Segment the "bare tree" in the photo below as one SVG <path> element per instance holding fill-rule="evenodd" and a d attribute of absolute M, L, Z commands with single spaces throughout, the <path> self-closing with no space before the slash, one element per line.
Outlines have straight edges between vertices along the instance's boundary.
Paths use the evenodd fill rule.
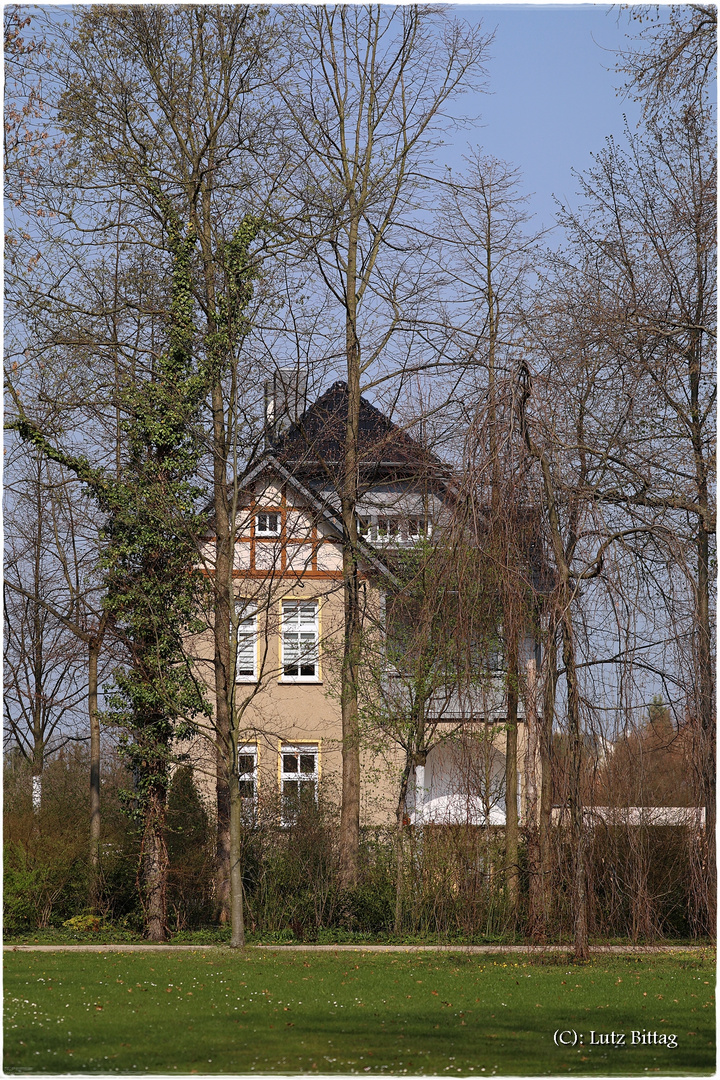
<path fill-rule="evenodd" d="M 69 597 L 56 542 L 62 551 L 70 536 L 56 533 L 57 500 L 63 496 L 63 481 L 53 474 L 39 453 L 20 452 L 24 467 L 15 462 L 13 489 L 7 493 L 5 568 L 5 689 L 4 702 L 6 741 L 17 746 L 32 766 L 32 797 L 34 810 L 40 810 L 43 773 L 48 752 L 61 746 L 67 740 L 84 737 L 78 734 L 79 710 L 85 693 L 79 645 L 58 609 L 69 605 L 78 609 L 76 598 Z M 77 582 L 83 568 L 79 560 L 72 568 Z"/>
<path fill-rule="evenodd" d="M 710 91 L 716 67 L 717 39 L 717 9 L 714 5 L 692 4 L 677 4 L 666 8 L 630 7 L 629 14 L 637 29 L 630 37 L 631 44 L 621 52 L 616 71 L 626 77 L 625 92 L 644 102 L 646 115 L 655 116 L 669 105 L 675 107 L 682 102 L 694 108 L 703 103 Z"/>
<path fill-rule="evenodd" d="M 345 598 L 345 642 L 342 669 L 343 776 L 340 837 L 342 882 L 348 887 L 357 881 L 360 791 L 358 705 L 358 666 L 363 635 L 358 570 L 358 430 L 361 384 L 381 364 L 387 373 L 394 340 L 408 324 L 408 310 L 417 305 L 417 246 L 406 229 L 408 214 L 423 182 L 421 174 L 446 103 L 481 76 L 489 38 L 420 8 L 341 7 L 295 8 L 291 20 L 294 31 L 290 73 L 280 92 L 290 122 L 289 138 L 302 149 L 285 187 L 303 209 L 297 225 L 298 239 L 312 254 L 321 279 L 341 318 L 348 403 L 342 473 L 338 482 L 344 530 L 343 575 Z"/>
<path fill-rule="evenodd" d="M 521 192 L 519 172 L 505 162 L 474 151 L 467 159 L 466 173 L 447 181 L 440 218 L 441 234 L 447 253 L 446 272 L 456 294 L 449 306 L 455 335 L 465 354 L 467 367 L 462 387 L 474 404 L 472 414 L 466 417 L 477 501 L 482 502 L 482 545 L 492 550 L 498 573 L 498 587 L 503 609 L 507 695 L 506 738 L 506 882 L 511 903 L 516 906 L 519 897 L 518 820 L 518 707 L 521 690 L 520 650 L 529 631 L 530 612 L 525 601 L 530 573 L 527 545 L 521 542 L 530 521 L 527 502 L 523 497 L 524 452 L 513 425 L 513 370 L 522 347 L 523 312 L 529 294 L 529 279 L 542 235 L 528 230 L 527 197 Z M 534 821 L 536 807 L 528 808 Z"/>
<path fill-rule="evenodd" d="M 470 724 L 484 725 L 485 742 L 491 739 L 498 706 L 495 673 L 489 665 L 499 630 L 497 583 L 493 576 L 495 568 L 478 546 L 462 510 L 457 518 L 449 504 L 415 545 L 396 552 L 388 558 L 393 568 L 393 580 L 386 585 L 376 627 L 365 632 L 361 665 L 360 698 L 365 740 L 389 756 L 395 771 L 400 766 L 395 818 L 396 880 L 395 931 L 401 932 L 404 905 L 404 849 L 411 776 L 415 770 L 414 810 L 416 831 L 423 832 L 424 771 L 429 755 L 439 747 L 470 736 Z M 480 802 L 490 787 L 474 779 L 462 791 L 470 823 L 475 824 L 481 815 Z"/>
<path fill-rule="evenodd" d="M 714 867 L 715 775 L 715 721 L 713 661 L 713 595 L 709 570 L 715 531 L 715 510 L 711 482 L 714 440 L 716 304 L 715 293 L 716 166 L 713 137 L 706 114 L 688 107 L 649 122 L 641 134 L 629 134 L 626 151 L 611 143 L 583 181 L 584 210 L 564 217 L 574 248 L 575 281 L 585 295 L 590 290 L 595 296 L 586 324 L 586 341 L 604 336 L 603 355 L 623 393 L 612 393 L 619 407 L 612 436 L 607 430 L 597 445 L 598 428 L 585 432 L 583 454 L 607 463 L 601 480 L 587 494 L 622 511 L 627 527 L 654 534 L 665 544 L 675 574 L 685 577 L 692 608 L 692 664 L 685 674 L 688 691 L 687 708 L 697 721 L 702 798 L 706 808 L 709 865 Z M 708 918 L 713 922 L 714 901 L 710 897 Z"/>

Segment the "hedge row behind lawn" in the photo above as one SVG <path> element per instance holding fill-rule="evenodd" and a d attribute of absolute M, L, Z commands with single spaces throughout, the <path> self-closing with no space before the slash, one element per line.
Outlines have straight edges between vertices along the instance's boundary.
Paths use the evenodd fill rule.
<path fill-rule="evenodd" d="M 522 941 L 527 936 L 528 884 L 525 848 L 521 845 L 521 898 L 517 911 L 508 902 L 504 887 L 502 830 L 455 827 L 408 830 L 402 874 L 404 904 L 399 934 L 395 933 L 395 892 L 398 878 L 392 830 L 367 830 L 362 839 L 359 884 L 350 892 L 338 884 L 337 811 L 333 804 L 307 809 L 291 829 L 278 828 L 278 807 L 265 803 L 244 838 L 245 919 L 251 940 L 343 941 L 354 940 L 505 942 Z M 143 930 L 143 913 L 138 899 L 137 882 L 140 836 L 124 807 L 120 792 L 133 787 L 121 764 L 110 756 L 104 767 L 101 887 L 94 911 L 89 908 L 90 883 L 87 762 L 83 749 L 52 759 L 45 770 L 41 811 L 32 813 L 30 771 L 17 757 L 6 761 L 4 799 L 4 910 L 6 935 L 12 940 L 27 940 L 47 932 L 76 940 L 97 933 L 109 940 L 139 940 Z M 587 854 L 591 937 L 638 941 L 691 940 L 699 932 L 692 916 L 697 907 L 690 864 L 696 837 L 684 828 L 605 829 L 594 835 Z M 170 869 L 168 885 L 168 930 L 180 941 L 200 932 L 206 941 L 224 940 L 213 898 L 214 825 L 186 767 L 177 769 L 170 788 L 167 822 Z M 572 858 L 560 829 L 554 847 L 553 907 L 546 933 L 551 941 L 567 940 L 573 931 L 569 884 Z"/>

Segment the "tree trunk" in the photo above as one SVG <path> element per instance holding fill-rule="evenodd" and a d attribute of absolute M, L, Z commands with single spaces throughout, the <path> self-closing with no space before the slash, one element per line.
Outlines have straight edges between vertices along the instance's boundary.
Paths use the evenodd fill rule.
<path fill-rule="evenodd" d="M 582 738 L 580 720 L 580 704 L 575 661 L 575 651 L 573 631 L 568 609 L 569 597 L 562 615 L 563 656 L 568 698 L 568 728 L 570 759 L 569 796 L 573 855 L 572 892 L 574 958 L 580 962 L 589 959 L 588 934 L 588 911 L 585 857 L 585 836 L 581 782 L 582 756 Z"/>
<path fill-rule="evenodd" d="M 228 775 L 234 771 L 229 761 L 232 693 L 234 685 L 234 673 L 230 672 L 231 592 L 231 524 L 228 511 L 227 494 L 225 422 L 222 386 L 217 382 L 212 391 L 214 499 L 216 544 L 214 574 L 214 652 L 217 839 L 216 844 L 215 897 L 219 921 L 225 924 L 230 918 L 230 829 L 231 799 Z"/>
<path fill-rule="evenodd" d="M 525 818 L 525 831 L 527 850 L 529 910 L 529 931 L 535 939 L 542 937 L 542 881 L 539 836 L 539 815 L 540 743 L 541 738 L 537 679 L 537 658 L 534 654 L 527 663 L 526 674 L 525 708 L 527 739 L 525 774 L 526 809 Z"/>
<path fill-rule="evenodd" d="M 89 903 L 92 910 L 96 911 L 99 902 L 100 884 L 100 871 L 99 860 L 101 825 L 100 788 L 100 725 L 98 715 L 98 658 L 101 646 L 100 640 L 94 638 L 89 644 L 88 705 L 90 729 L 90 853 L 91 875 Z"/>
<path fill-rule="evenodd" d="M 542 914 L 542 932 L 547 937 L 552 913 L 552 892 L 551 888 L 552 862 L 551 842 L 552 838 L 552 738 L 557 678 L 557 658 L 556 629 L 553 622 L 549 631 L 546 650 L 546 667 L 543 691 L 543 703 L 540 738 L 540 758 L 541 780 L 539 830 L 540 870 Z"/>
<path fill-rule="evenodd" d="M 396 830 L 395 845 L 396 867 L 396 893 L 394 931 L 396 935 L 400 934 L 402 929 L 404 881 L 404 846 L 403 842 L 407 801 L 407 793 L 411 764 L 411 760 L 407 758 L 401 779 L 400 789 L 396 813 Z"/>
<path fill-rule="evenodd" d="M 574 955 L 577 960 L 588 960 L 588 920 L 582 796 L 581 788 L 582 742 L 579 689 L 577 679 L 575 649 L 571 609 L 572 597 L 570 569 L 563 544 L 560 520 L 551 470 L 546 455 L 533 441 L 526 423 L 523 402 L 521 406 L 524 437 L 529 452 L 539 463 L 543 479 L 543 489 L 558 582 L 555 600 L 555 611 L 552 617 L 561 626 L 567 692 L 568 730 L 570 757 L 570 790 L 569 794 L 573 859 L 572 884 L 571 890 L 573 918 Z M 546 738 L 551 739 L 551 733 L 545 729 Z"/>
<path fill-rule="evenodd" d="M 705 809 L 705 828 L 703 833 L 704 859 L 702 891 L 705 895 L 705 933 L 714 934 L 717 916 L 716 844 L 716 732 L 713 696 L 713 679 L 710 606 L 709 599 L 709 537 L 702 520 L 699 524 L 697 546 L 698 558 L 697 613 L 696 635 L 699 691 L 700 735 L 699 746 L 702 798 Z"/>
<path fill-rule="evenodd" d="M 146 936 L 150 941 L 159 942 L 165 941 L 167 937 L 166 891 L 168 864 L 168 855 L 164 835 L 166 804 L 164 786 L 155 786 L 148 794 L 143 841 L 143 888 L 145 908 Z"/>
<path fill-rule="evenodd" d="M 505 868 L 507 896 L 514 913 L 516 913 L 519 896 L 518 837 L 519 830 L 518 805 L 517 739 L 518 729 L 518 638 L 516 629 L 512 624 L 507 632 L 507 720 L 505 778 L 506 810 L 505 839 Z"/>
<path fill-rule="evenodd" d="M 230 793 L 230 892 L 231 932 L 230 948 L 245 948 L 245 937 L 243 903 L 242 842 L 242 803 L 236 769 L 231 777 Z"/>
<path fill-rule="evenodd" d="M 695 467 L 695 479 L 699 508 L 696 542 L 697 582 L 695 589 L 696 624 L 695 629 L 700 741 L 700 771 L 703 803 L 706 817 L 703 841 L 705 849 L 703 891 L 705 895 L 706 932 L 712 935 L 716 930 L 717 910 L 716 820 L 716 716 L 713 691 L 714 687 L 709 561 L 710 557 L 710 533 L 708 523 L 711 514 L 707 464 L 703 446 L 703 427 L 701 397 L 701 384 L 703 343 L 700 329 L 706 304 L 702 290 L 696 301 L 695 327 L 692 334 L 692 346 L 689 351 L 688 378 L 690 393 L 690 429 Z M 699 281 L 703 280 L 702 259 L 698 263 Z M 698 237 L 698 250 L 702 250 L 702 240 Z"/>
<path fill-rule="evenodd" d="M 347 365 L 347 394 L 348 408 L 341 499 L 343 526 L 344 643 L 341 675 L 342 755 L 342 795 L 340 829 L 340 883 L 342 888 L 352 888 L 357 883 L 360 827 L 360 750 L 358 696 L 358 672 L 362 627 L 357 551 L 358 448 L 360 397 L 360 356 L 355 321 L 355 274 L 356 238 L 351 237 L 347 285 L 346 351 Z"/>

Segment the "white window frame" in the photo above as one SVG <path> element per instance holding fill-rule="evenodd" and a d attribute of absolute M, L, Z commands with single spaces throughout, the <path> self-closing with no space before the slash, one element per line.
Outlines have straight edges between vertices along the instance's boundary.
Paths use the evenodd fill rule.
<path fill-rule="evenodd" d="M 365 515 L 358 515 L 357 522 L 358 536 L 364 540 L 371 541 L 373 536 L 374 528 L 372 517 Z"/>
<path fill-rule="evenodd" d="M 257 683 L 257 642 L 258 638 L 257 609 L 254 604 L 238 601 L 238 610 L 236 665 L 235 683 Z M 240 673 L 241 659 L 241 646 L 247 657 L 252 649 L 252 672 L 248 671 L 251 665 L 247 662 L 242 665 L 246 670 Z"/>
<path fill-rule="evenodd" d="M 238 779 L 241 795 L 241 800 L 244 816 L 254 817 L 257 809 L 258 797 L 258 762 L 259 758 L 258 747 L 255 742 L 241 746 L 238 750 Z M 252 768 L 240 771 L 241 757 L 252 757 Z M 243 793 L 243 784 L 252 783 L 252 794 Z"/>
<path fill-rule="evenodd" d="M 281 534 L 281 512 L 278 510 L 262 511 L 257 511 L 255 517 L 255 537 L 279 538 Z M 270 518 L 274 519 L 274 524 L 270 525 Z M 260 519 L 264 519 L 262 525 Z"/>
<path fill-rule="evenodd" d="M 403 546 L 431 538 L 433 529 L 432 518 L 422 513 L 405 515 L 386 511 L 362 514 L 358 516 L 358 534 L 361 539 L 380 546 Z"/>
<path fill-rule="evenodd" d="M 315 599 L 307 600 L 282 600 L 281 651 L 282 674 L 279 680 L 284 683 L 320 683 L 320 646 L 319 601 Z M 313 610 L 312 622 L 307 618 L 303 622 L 302 613 L 304 608 L 306 613 L 311 606 Z M 311 666 L 308 660 L 312 660 L 313 673 L 302 673 L 302 668 Z M 296 667 L 297 674 L 287 673 L 286 667 Z M 290 664 L 293 651 L 298 662 Z M 294 638 L 293 644 L 297 643 L 297 651 L 289 646 Z M 304 657 L 307 663 L 301 663 Z"/>
<path fill-rule="evenodd" d="M 292 824 L 295 817 L 287 814 L 287 809 L 285 783 L 296 783 L 300 785 L 313 785 L 313 799 L 316 807 L 318 802 L 318 791 L 320 771 L 320 746 L 316 743 L 309 744 L 281 744 L 279 768 L 281 813 L 281 821 L 284 826 Z M 297 769 L 286 769 L 286 758 L 297 758 Z M 313 757 L 313 770 L 303 769 L 303 765 L 307 766 L 307 760 L 309 756 Z"/>
<path fill-rule="evenodd" d="M 432 523 L 430 518 L 419 514 L 409 516 L 406 522 L 407 541 L 412 542 L 417 542 L 431 537 L 432 533 Z"/>
<path fill-rule="evenodd" d="M 387 513 L 376 517 L 376 531 L 378 544 L 396 544 L 402 540 L 402 520 L 399 515 Z"/>

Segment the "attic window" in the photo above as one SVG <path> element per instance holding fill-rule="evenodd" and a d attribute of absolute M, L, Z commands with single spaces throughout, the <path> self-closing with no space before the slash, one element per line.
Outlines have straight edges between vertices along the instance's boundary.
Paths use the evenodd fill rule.
<path fill-rule="evenodd" d="M 423 517 L 410 517 L 407 522 L 407 537 L 409 541 L 416 541 L 425 538 L 431 534 L 431 522 L 427 519 Z"/>
<path fill-rule="evenodd" d="M 280 535 L 280 514 L 276 512 L 260 512 L 256 514 L 255 531 L 255 535 L 261 537 L 265 536 L 270 537 L 276 537 Z"/>
<path fill-rule="evenodd" d="M 382 545 L 411 545 L 429 537 L 432 532 L 432 522 L 429 516 L 423 515 L 413 515 L 406 517 L 402 515 L 392 515 L 386 512 L 380 516 L 366 515 L 358 517 L 358 534 L 360 538 L 370 542 Z"/>
<path fill-rule="evenodd" d="M 377 520 L 377 533 L 379 541 L 385 541 L 390 540 L 399 536 L 400 519 L 396 517 L 379 517 Z"/>

